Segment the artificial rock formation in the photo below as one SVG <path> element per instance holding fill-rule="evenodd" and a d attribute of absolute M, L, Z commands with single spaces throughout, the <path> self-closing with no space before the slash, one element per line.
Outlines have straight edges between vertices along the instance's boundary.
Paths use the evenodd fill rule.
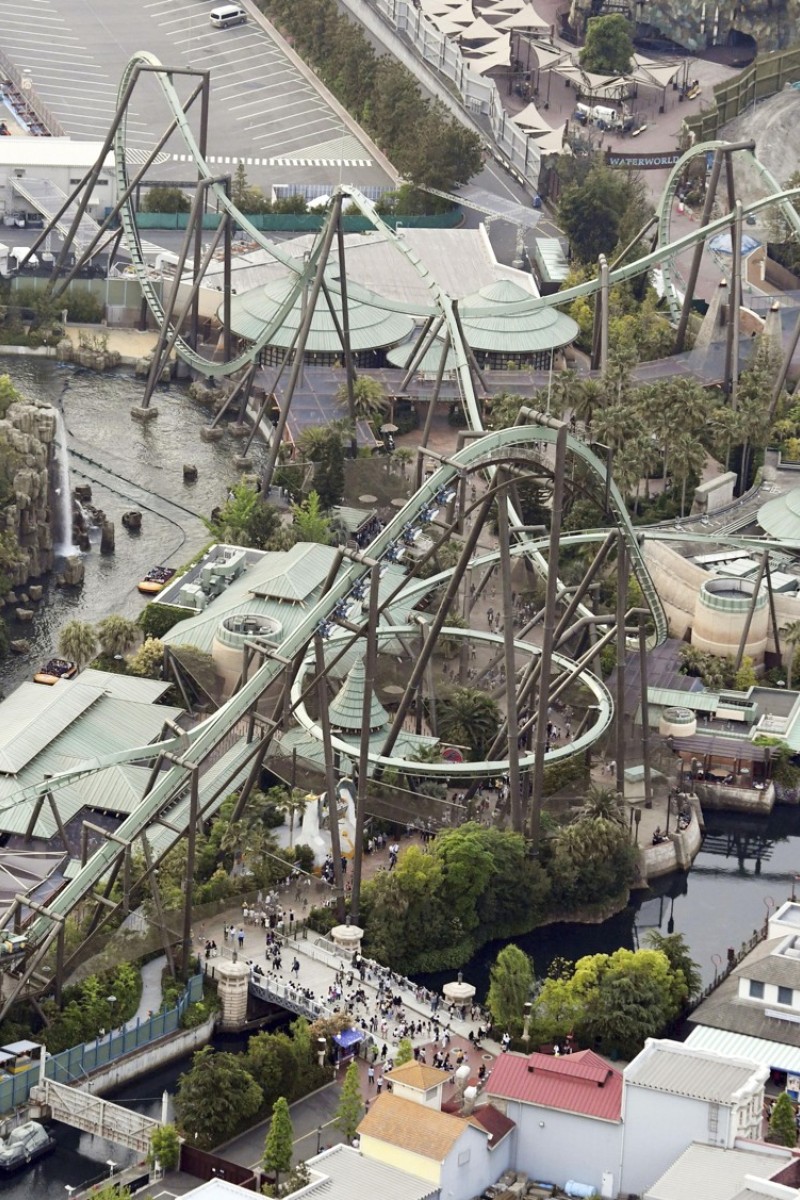
<path fill-rule="evenodd" d="M 11 573 L 12 586 L 19 587 L 49 571 L 53 565 L 53 532 L 51 520 L 48 467 L 53 460 L 56 425 L 56 411 L 48 404 L 24 401 L 11 404 L 5 418 L 0 421 L 0 440 L 10 465 L 9 491 L 14 498 L 0 508 L 0 531 L 15 534 L 21 551 L 20 562 Z"/>

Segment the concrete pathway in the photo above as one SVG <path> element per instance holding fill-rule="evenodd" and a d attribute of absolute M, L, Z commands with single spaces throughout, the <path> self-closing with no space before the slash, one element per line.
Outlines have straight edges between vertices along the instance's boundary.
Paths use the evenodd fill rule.
<path fill-rule="evenodd" d="M 160 1009 L 162 1001 L 162 973 L 166 963 L 166 956 L 162 955 L 146 963 L 141 969 L 142 983 L 142 992 L 140 1001 L 136 1014 L 122 1027 L 126 1030 L 134 1029 L 139 1022 L 146 1021 L 151 1014 L 156 1012 Z"/>

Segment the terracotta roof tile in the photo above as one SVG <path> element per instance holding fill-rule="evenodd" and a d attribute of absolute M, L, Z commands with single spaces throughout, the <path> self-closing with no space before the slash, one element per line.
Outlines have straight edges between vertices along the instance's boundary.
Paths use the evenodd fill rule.
<path fill-rule="evenodd" d="M 446 1083 L 450 1077 L 450 1073 L 412 1060 L 393 1068 L 392 1072 L 385 1072 L 384 1077 L 388 1080 L 400 1082 L 404 1085 L 421 1090 L 426 1090 Z"/>
<path fill-rule="evenodd" d="M 539 1106 L 577 1113 L 616 1122 L 621 1116 L 622 1075 L 592 1051 L 585 1050 L 571 1055 L 557 1057 L 536 1053 L 526 1056 L 513 1053 L 501 1054 L 492 1071 L 487 1090 L 489 1095 Z"/>
<path fill-rule="evenodd" d="M 384 1093 L 373 1100 L 369 1110 L 358 1127 L 359 1134 L 400 1147 L 434 1161 L 443 1162 L 467 1127 L 463 1120 L 410 1100 Z"/>

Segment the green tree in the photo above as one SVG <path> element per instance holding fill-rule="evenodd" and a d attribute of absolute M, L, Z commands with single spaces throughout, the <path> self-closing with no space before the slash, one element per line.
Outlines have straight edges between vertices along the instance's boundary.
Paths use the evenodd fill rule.
<path fill-rule="evenodd" d="M 365 1110 L 362 1097 L 358 1066 L 354 1060 L 349 1066 L 346 1072 L 335 1117 L 333 1122 L 343 1135 L 347 1143 L 352 1143 Z"/>
<path fill-rule="evenodd" d="M 625 826 L 625 811 L 621 796 L 614 788 L 600 786 L 592 784 L 578 815 L 578 820 L 601 818 Z"/>
<path fill-rule="evenodd" d="M 500 715 L 497 703 L 488 693 L 474 687 L 455 687 L 444 694 L 437 705 L 438 736 L 444 741 L 467 748 L 474 762 L 483 759 L 500 725 Z"/>
<path fill-rule="evenodd" d="M 797 1145 L 797 1128 L 793 1105 L 788 1093 L 784 1091 L 779 1095 L 774 1104 L 769 1121 L 769 1140 L 777 1144 L 791 1148 Z"/>
<path fill-rule="evenodd" d="M 512 943 L 500 951 L 490 971 L 490 983 L 487 1001 L 494 1025 L 518 1034 L 523 1027 L 524 1007 L 530 998 L 534 980 L 533 966 L 529 957 Z"/>
<path fill-rule="evenodd" d="M 96 627 L 96 633 L 102 654 L 111 657 L 125 654 L 135 643 L 140 633 L 136 621 L 118 614 L 112 614 L 99 621 Z"/>
<path fill-rule="evenodd" d="M 284 1096 L 291 1100 L 295 1098 L 295 1080 L 297 1069 L 293 1040 L 284 1032 L 271 1033 L 263 1031 L 249 1038 L 246 1065 L 248 1070 L 261 1088 L 267 1102 L 275 1102 L 279 1097 Z"/>
<path fill-rule="evenodd" d="M 244 1065 L 242 1056 L 225 1052 L 215 1052 L 210 1046 L 194 1053 L 191 1069 L 180 1077 L 175 1103 L 178 1125 L 189 1143 L 207 1150 L 227 1139 L 249 1118 L 255 1115 L 262 1103 L 262 1090 Z"/>
<path fill-rule="evenodd" d="M 752 658 L 749 656 L 745 655 L 739 668 L 736 672 L 734 679 L 734 687 L 740 691 L 746 691 L 755 686 L 757 682 L 757 677 Z"/>
<path fill-rule="evenodd" d="M 589 72 L 610 75 L 619 75 L 628 73 L 633 53 L 631 27 L 627 19 L 619 13 L 589 18 L 587 26 L 585 43 L 580 53 L 580 63 L 582 68 Z"/>
<path fill-rule="evenodd" d="M 785 643 L 790 649 L 787 666 L 787 689 L 791 691 L 792 685 L 793 669 L 798 647 L 800 644 L 800 620 L 795 620 L 787 625 L 781 630 L 781 634 Z"/>
<path fill-rule="evenodd" d="M 347 384 L 342 384 L 336 391 L 336 401 L 347 410 L 350 421 L 363 420 L 370 422 L 380 422 L 389 406 L 384 386 L 379 380 L 367 375 L 361 375 L 354 381 L 353 394 L 353 410 L 349 412 L 349 394 Z"/>
<path fill-rule="evenodd" d="M 228 499 L 212 519 L 204 521 L 215 541 L 264 550 L 271 548 L 271 544 L 281 525 L 279 511 L 265 500 L 248 482 L 240 481 L 232 489 Z"/>
<path fill-rule="evenodd" d="M 684 936 L 680 933 L 664 934 L 657 930 L 649 930 L 647 937 L 648 946 L 663 953 L 666 957 L 674 974 L 681 974 L 686 987 L 687 998 L 692 998 L 700 994 L 702 987 L 702 979 L 699 966 L 692 958 Z"/>
<path fill-rule="evenodd" d="M 97 647 L 97 639 L 95 631 L 91 624 L 74 619 L 67 622 L 61 629 L 58 640 L 58 652 L 65 658 L 76 663 L 80 669 L 96 655 Z"/>
<path fill-rule="evenodd" d="M 287 1100 L 283 1095 L 275 1101 L 272 1110 L 272 1116 L 265 1142 L 262 1163 L 264 1170 L 270 1173 L 274 1173 L 276 1194 L 279 1194 L 280 1175 L 289 1171 L 292 1165 L 293 1149 L 293 1128 Z"/>
<path fill-rule="evenodd" d="M 178 1165 L 180 1158 L 180 1138 L 174 1125 L 168 1124 L 160 1126 L 153 1130 L 150 1140 L 150 1149 L 148 1153 L 148 1160 L 151 1164 L 157 1161 L 165 1171 L 174 1170 Z"/>
<path fill-rule="evenodd" d="M 312 490 L 303 502 L 292 505 L 292 511 L 295 533 L 298 542 L 311 542 L 330 546 L 332 538 L 332 526 L 330 518 L 322 511 L 320 498 L 317 492 Z"/>
<path fill-rule="evenodd" d="M 231 188 L 231 199 L 238 210 L 242 213 L 248 215 L 265 213 L 270 212 L 272 206 L 261 188 L 249 184 L 244 163 L 240 161 L 237 166 L 232 179 Z"/>
<path fill-rule="evenodd" d="M 403 1038 L 399 1041 L 397 1050 L 394 1056 L 394 1062 L 395 1066 L 400 1066 L 413 1060 L 413 1047 L 409 1038 Z"/>
<path fill-rule="evenodd" d="M 329 509 L 340 503 L 343 497 L 345 480 L 344 467 L 346 448 L 350 440 L 351 428 L 347 422 L 337 421 L 324 426 L 310 426 L 302 431 L 297 440 L 297 458 L 313 464 L 313 488 L 318 493 L 323 509 Z"/>
<path fill-rule="evenodd" d="M 153 186 L 148 189 L 141 205 L 141 211 L 151 213 L 189 213 L 191 206 L 189 199 L 180 188 L 168 186 Z"/>
<path fill-rule="evenodd" d="M 162 678 L 165 644 L 156 638 L 147 638 L 143 644 L 128 658 L 128 666 L 132 674 L 147 678 L 158 679 Z"/>

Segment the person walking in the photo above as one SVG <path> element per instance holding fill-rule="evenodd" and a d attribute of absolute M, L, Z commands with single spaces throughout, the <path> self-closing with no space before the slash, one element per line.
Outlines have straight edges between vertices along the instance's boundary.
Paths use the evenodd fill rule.
<path fill-rule="evenodd" d="M 368 1085 L 371 1089 L 375 1081 L 375 1073 L 374 1066 L 370 1063 L 367 1071 Z"/>

